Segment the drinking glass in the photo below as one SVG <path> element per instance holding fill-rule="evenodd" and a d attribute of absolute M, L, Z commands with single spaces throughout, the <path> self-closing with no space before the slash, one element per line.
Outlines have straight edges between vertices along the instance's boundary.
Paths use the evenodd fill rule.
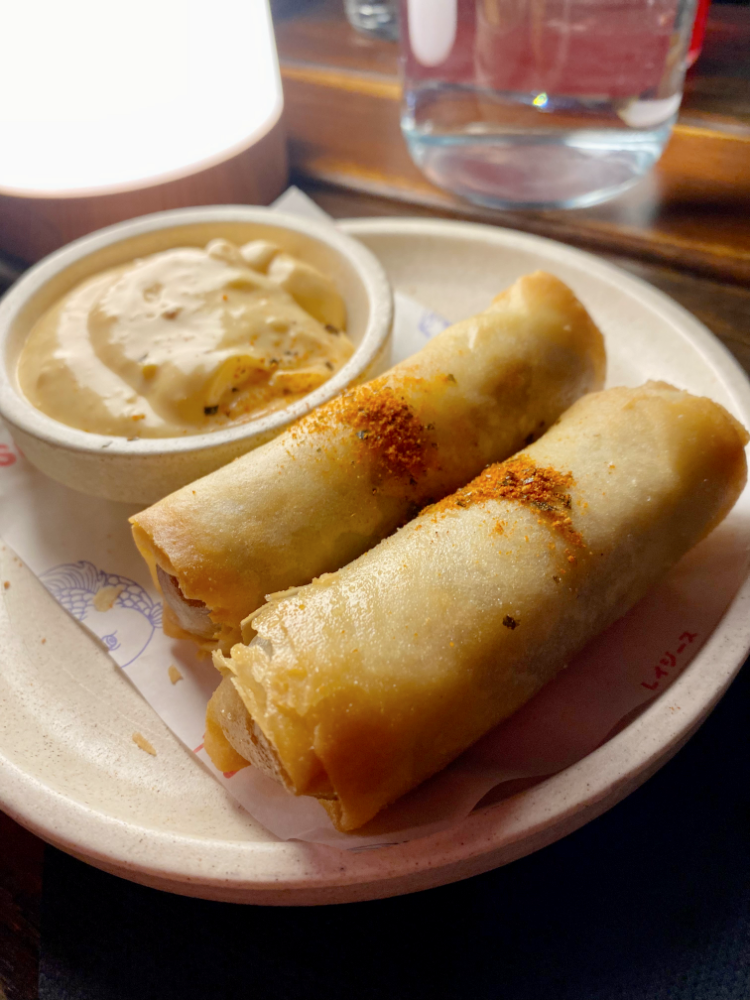
<path fill-rule="evenodd" d="M 402 0 L 401 36 L 404 89 L 401 126 L 413 158 L 430 180 L 472 201 L 495 207 L 555 208 L 592 205 L 617 195 L 644 175 L 659 158 L 667 142 L 680 105 L 687 54 L 695 12 L 695 0 Z"/>

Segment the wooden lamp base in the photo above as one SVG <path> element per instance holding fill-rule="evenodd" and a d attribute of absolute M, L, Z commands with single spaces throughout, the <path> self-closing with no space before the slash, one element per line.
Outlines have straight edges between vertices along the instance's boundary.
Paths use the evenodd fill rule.
<path fill-rule="evenodd" d="M 287 184 L 288 169 L 283 121 L 280 117 L 261 138 L 220 162 L 178 178 L 110 193 L 61 196 L 50 194 L 23 196 L 0 193 L 0 250 L 31 263 L 82 235 L 122 220 L 167 209 L 190 206 L 216 204 L 268 204 L 284 190 Z"/>

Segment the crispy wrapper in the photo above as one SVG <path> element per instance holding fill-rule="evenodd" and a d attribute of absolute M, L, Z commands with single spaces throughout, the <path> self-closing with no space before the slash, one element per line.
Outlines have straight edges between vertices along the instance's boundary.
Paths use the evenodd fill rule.
<path fill-rule="evenodd" d="M 172 635 L 192 638 L 208 648 L 227 648 L 240 638 L 240 621 L 262 604 L 267 594 L 304 583 L 348 563 L 400 527 L 424 505 L 447 495 L 491 462 L 503 459 L 541 435 L 576 398 L 603 385 L 605 358 L 602 336 L 574 294 L 560 280 L 541 272 L 522 278 L 495 299 L 486 311 L 444 330 L 420 352 L 375 381 L 351 390 L 300 420 L 278 438 L 155 504 L 132 519 L 135 540 L 165 598 L 165 630 Z"/>
<path fill-rule="evenodd" d="M 353 830 L 437 771 L 531 698 L 588 641 L 631 608 L 686 553 L 727 515 L 746 483 L 745 431 L 720 405 L 658 382 L 634 389 L 620 388 L 586 396 L 575 404 L 546 435 L 514 458 L 486 469 L 468 485 L 426 510 L 395 534 L 341 570 L 274 598 L 251 617 L 256 639 L 214 659 L 225 676 L 221 689 L 256 736 L 277 775 L 293 793 L 319 796 L 339 830 Z M 216 713 L 218 733 L 229 743 L 235 737 Z"/>

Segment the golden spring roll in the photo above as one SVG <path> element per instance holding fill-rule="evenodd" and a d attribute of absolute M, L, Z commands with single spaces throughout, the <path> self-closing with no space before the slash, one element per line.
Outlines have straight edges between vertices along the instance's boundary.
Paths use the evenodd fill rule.
<path fill-rule="evenodd" d="M 185 635 L 227 648 L 240 638 L 239 623 L 272 592 L 307 582 L 356 558 L 415 514 L 423 505 L 447 495 L 489 463 L 506 457 L 540 435 L 577 397 L 602 386 L 605 364 L 602 336 L 574 294 L 560 280 L 541 272 L 520 279 L 482 313 L 446 329 L 417 354 L 374 381 L 351 390 L 308 415 L 275 440 L 168 497 L 132 518 L 135 540 L 165 598 L 165 631 L 180 638 Z"/>
<path fill-rule="evenodd" d="M 227 647 L 239 637 L 239 621 L 262 603 L 266 594 L 338 568 L 390 533 L 427 502 L 445 495 L 489 462 L 504 457 L 538 435 L 578 396 L 601 385 L 605 363 L 601 335 L 573 294 L 555 278 L 541 273 L 524 278 L 496 299 L 487 311 L 442 333 L 421 352 L 377 381 L 355 389 L 310 415 L 273 442 L 163 500 L 133 519 L 135 540 L 165 598 L 165 629 L 169 634 Z"/>
<path fill-rule="evenodd" d="M 218 754 L 227 749 L 275 774 L 293 793 L 318 795 L 340 831 L 355 830 L 388 804 L 439 770 L 535 694 L 587 642 L 633 606 L 677 560 L 716 526 L 732 507 L 746 482 L 745 429 L 719 405 L 658 382 L 635 389 L 619 388 L 583 397 L 536 444 L 504 463 L 487 468 L 467 486 L 432 507 L 352 564 L 293 592 L 277 595 L 252 617 L 256 639 L 213 658 L 225 677 L 209 709 L 209 748 Z"/>

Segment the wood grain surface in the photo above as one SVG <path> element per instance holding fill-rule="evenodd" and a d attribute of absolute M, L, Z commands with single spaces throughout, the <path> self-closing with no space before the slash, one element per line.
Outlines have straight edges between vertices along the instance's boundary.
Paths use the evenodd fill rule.
<path fill-rule="evenodd" d="M 412 162 L 399 129 L 400 87 L 397 70 L 398 46 L 394 43 L 361 37 L 349 27 L 336 0 L 312 5 L 305 14 L 278 23 L 277 37 L 286 101 L 285 115 L 292 169 L 301 177 L 358 192 L 402 201 L 444 214 L 521 229 L 599 251 L 621 253 L 737 283 L 750 281 L 750 9 L 717 7 L 712 11 L 704 54 L 687 81 L 685 106 L 661 162 L 649 176 L 617 199 L 593 208 L 562 211 L 493 211 L 470 204 L 430 184 Z"/>

